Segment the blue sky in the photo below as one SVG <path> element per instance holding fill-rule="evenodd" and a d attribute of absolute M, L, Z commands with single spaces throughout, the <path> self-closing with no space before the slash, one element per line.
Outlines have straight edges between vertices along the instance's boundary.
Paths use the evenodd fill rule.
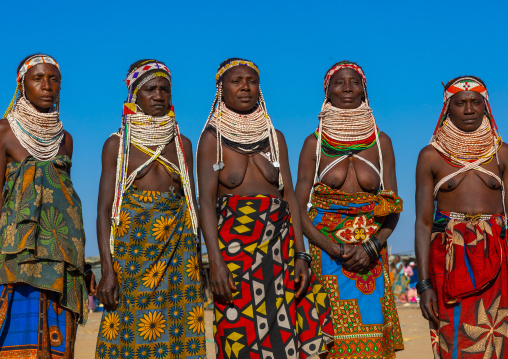
<path fill-rule="evenodd" d="M 21 59 L 34 52 L 45 52 L 55 57 L 62 68 L 61 117 L 65 127 L 74 136 L 73 181 L 82 200 L 85 226 L 87 236 L 86 255 L 98 255 L 95 231 L 96 209 L 102 145 L 109 135 L 119 128 L 122 106 L 127 91 L 123 81 L 130 63 L 143 58 L 155 58 L 165 62 L 173 73 L 173 102 L 181 131 L 196 145 L 215 93 L 214 77 L 218 64 L 228 57 L 244 57 L 257 63 L 261 72 L 261 87 L 275 126 L 285 134 L 289 149 L 291 166 L 295 183 L 299 153 L 305 137 L 315 130 L 323 95 L 323 76 L 332 63 L 345 59 L 358 62 L 367 74 L 369 99 L 379 127 L 392 138 L 396 157 L 399 193 L 405 202 L 399 224 L 389 241 L 393 252 L 413 251 L 414 244 L 414 171 L 419 150 L 428 143 L 442 106 L 442 84 L 458 75 L 469 74 L 481 77 L 487 83 L 493 111 L 502 135 L 508 138 L 508 88 L 507 84 L 508 32 L 505 18 L 508 8 L 506 1 L 425 1 L 313 1 L 204 2 L 61 1 L 9 1 L 2 4 L 1 64 L 3 79 L 0 85 L 0 107 L 6 108 L 15 90 L 16 68 Z"/>

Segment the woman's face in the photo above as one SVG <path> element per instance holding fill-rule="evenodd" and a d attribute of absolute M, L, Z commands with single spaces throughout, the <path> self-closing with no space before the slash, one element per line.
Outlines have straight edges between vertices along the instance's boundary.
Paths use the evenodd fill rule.
<path fill-rule="evenodd" d="M 160 77 L 156 77 L 146 83 L 138 90 L 136 102 L 143 112 L 150 116 L 158 117 L 166 115 L 171 103 L 171 87 L 169 82 L 166 78 Z"/>
<path fill-rule="evenodd" d="M 350 68 L 343 68 L 333 75 L 330 81 L 328 89 L 328 94 L 331 104 L 335 107 L 343 109 L 354 109 L 359 107 L 365 98 L 361 76 L 358 72 Z"/>
<path fill-rule="evenodd" d="M 232 110 L 239 113 L 246 113 L 253 109 L 257 104 L 259 97 L 259 78 L 257 72 L 248 66 L 237 66 L 227 71 L 224 75 L 222 87 L 223 89 L 223 100 L 227 107 Z"/>
<path fill-rule="evenodd" d="M 452 96 L 450 100 L 449 110 L 449 116 L 454 125 L 461 130 L 467 132 L 473 131 L 479 128 L 483 120 L 485 109 L 485 103 L 482 95 L 473 91 L 461 91 Z"/>
<path fill-rule="evenodd" d="M 34 66 L 28 70 L 24 77 L 23 91 L 27 100 L 40 112 L 47 112 L 51 109 L 58 99 L 60 90 L 60 73 L 56 66 L 48 63 L 42 63 Z"/>

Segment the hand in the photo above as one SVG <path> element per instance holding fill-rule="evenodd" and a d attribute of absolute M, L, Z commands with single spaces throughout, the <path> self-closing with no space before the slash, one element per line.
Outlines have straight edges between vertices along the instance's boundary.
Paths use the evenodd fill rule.
<path fill-rule="evenodd" d="M 310 279 L 309 267 L 307 262 L 305 260 L 297 258 L 295 261 L 295 283 L 300 285 L 296 293 L 296 298 L 299 298 L 300 296 L 305 294 L 309 285 Z"/>
<path fill-rule="evenodd" d="M 362 245 L 352 246 L 354 245 L 345 245 L 343 260 L 343 264 L 346 269 L 347 270 L 354 273 L 359 273 L 364 271 L 370 268 L 371 264 L 371 260 L 369 256 L 365 250 Z"/>
<path fill-rule="evenodd" d="M 114 271 L 112 267 L 111 270 L 104 272 L 99 284 L 97 288 L 97 298 L 107 309 L 115 310 L 119 302 L 119 285 L 116 273 Z"/>
<path fill-rule="evenodd" d="M 345 258 L 344 253 L 345 255 L 345 245 L 334 242 L 328 241 L 327 249 L 326 247 L 325 250 L 328 253 L 332 260 L 341 260 L 341 261 Z M 341 249 L 341 246 L 344 246 L 344 249 Z M 341 253 L 343 253 L 342 257 Z"/>
<path fill-rule="evenodd" d="M 425 319 L 433 322 L 437 325 L 439 325 L 438 314 L 437 296 L 434 289 L 428 289 L 420 295 L 420 305 L 422 313 Z"/>
<path fill-rule="evenodd" d="M 234 283 L 232 275 L 223 259 L 216 261 L 212 261 L 210 264 L 210 287 L 212 292 L 219 300 L 224 302 L 228 304 L 233 304 L 233 295 L 232 293 L 238 291 Z"/>

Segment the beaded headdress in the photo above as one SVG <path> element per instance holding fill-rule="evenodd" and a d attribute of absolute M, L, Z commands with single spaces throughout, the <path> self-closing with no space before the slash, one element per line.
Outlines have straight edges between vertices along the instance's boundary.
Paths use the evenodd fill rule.
<path fill-rule="evenodd" d="M 16 102 L 18 97 L 18 93 L 23 83 L 24 77 L 28 71 L 33 67 L 37 65 L 42 63 L 46 63 L 54 65 L 58 70 L 61 76 L 60 66 L 55 59 L 48 55 L 40 54 L 36 54 L 26 59 L 19 69 L 17 73 L 17 84 L 14 95 L 5 113 L 3 118 L 6 118 L 9 113 L 10 113 Z"/>
<path fill-rule="evenodd" d="M 280 168 L 279 157 L 279 149 L 277 136 L 270 117 L 267 112 L 266 104 L 264 100 L 261 88 L 259 88 L 259 93 L 258 106 L 252 114 L 248 115 L 240 115 L 229 109 L 223 104 L 222 97 L 223 76 L 229 70 L 238 66 L 246 66 L 252 69 L 257 73 L 258 77 L 260 73 L 257 65 L 250 61 L 236 58 L 232 58 L 225 61 L 220 65 L 216 74 L 216 92 L 214 101 L 203 130 L 213 126 L 217 137 L 217 159 L 215 164 L 213 165 L 214 171 L 221 171 L 224 167 L 222 145 L 223 141 L 226 145 L 235 145 L 237 152 L 246 154 L 255 153 L 261 151 L 266 139 L 270 147 L 270 152 L 268 158 L 274 167 Z M 229 117 L 231 117 L 230 121 L 235 118 L 238 123 L 230 123 L 235 130 L 225 131 L 222 125 L 227 122 Z M 253 120 L 262 130 L 257 132 L 249 128 L 248 120 Z M 283 184 L 281 172 L 279 169 L 279 190 L 283 190 Z M 256 136 L 248 136 L 254 132 Z"/>
<path fill-rule="evenodd" d="M 497 126 L 494 120 L 489 102 L 489 96 L 486 87 L 477 78 L 470 76 L 463 76 L 458 78 L 444 90 L 443 99 L 443 107 L 437 124 L 432 137 L 431 142 L 434 138 L 439 127 L 443 124 L 444 120 L 448 117 L 448 113 L 451 97 L 459 92 L 466 91 L 473 91 L 479 93 L 484 99 L 486 110 L 486 114 L 489 119 L 496 134 L 499 136 Z"/>
<path fill-rule="evenodd" d="M 173 106 L 168 109 L 167 114 L 159 118 L 149 116 L 142 112 L 136 103 L 137 94 L 140 88 L 149 81 L 158 77 L 166 78 L 171 86 L 171 73 L 164 63 L 154 60 L 141 61 L 126 77 L 126 84 L 129 91 L 127 100 L 124 104 L 122 123 L 119 133 L 120 141 L 117 164 L 116 184 L 112 212 L 112 222 L 110 240 L 111 252 L 114 252 L 114 239 L 116 228 L 119 223 L 123 194 L 134 181 L 137 173 L 155 160 L 160 159 L 168 164 L 170 172 L 174 170 L 180 175 L 187 206 L 189 210 L 194 234 L 197 235 L 197 217 L 194 205 L 187 164 L 183 148 L 183 144 L 175 118 Z M 127 178 L 130 149 L 131 144 L 152 157 Z M 178 161 L 178 168 L 161 156 L 162 149 L 175 138 Z M 159 146 L 155 152 L 145 146 Z"/>
<path fill-rule="evenodd" d="M 369 104 L 366 86 L 367 80 L 363 70 L 360 66 L 355 63 L 348 61 L 341 61 L 330 68 L 325 75 L 324 80 L 324 99 L 319 117 L 319 126 L 314 134 L 317 139 L 316 154 L 315 182 L 318 180 L 318 173 L 321 155 L 322 153 L 329 157 L 348 156 L 371 147 L 377 143 L 379 152 L 381 185 L 384 189 L 383 177 L 382 155 L 379 142 L 378 134 L 379 132 Z M 362 80 L 362 84 L 365 101 L 356 109 L 340 109 L 335 107 L 330 103 L 329 92 L 329 87 L 332 77 L 339 71 L 344 68 L 348 68 L 352 69 L 358 73 Z"/>

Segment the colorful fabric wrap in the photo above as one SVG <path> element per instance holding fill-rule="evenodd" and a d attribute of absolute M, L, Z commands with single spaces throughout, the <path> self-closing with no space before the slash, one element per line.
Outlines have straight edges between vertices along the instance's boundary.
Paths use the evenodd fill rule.
<path fill-rule="evenodd" d="M 350 68 L 354 70 L 359 73 L 362 78 L 364 87 L 366 87 L 367 81 L 367 80 L 364 73 L 362 68 L 358 65 L 352 62 L 347 61 L 343 61 L 338 63 L 329 70 L 328 71 L 325 76 L 324 82 L 324 86 L 325 94 L 327 93 L 329 83 L 334 74 L 340 70 L 344 68 Z"/>
<path fill-rule="evenodd" d="M 116 228 L 113 264 L 120 286 L 118 307 L 112 311 L 107 310 L 103 313 L 97 342 L 95 358 L 180 358 L 205 359 L 205 336 L 204 307 L 198 254 L 189 211 L 185 197 L 172 192 L 142 191 L 131 186 L 124 194 L 119 226 Z"/>
<path fill-rule="evenodd" d="M 2 245 L 0 256 L 0 284 L 24 283 L 40 289 L 58 293 L 59 305 L 73 313 L 77 322 L 83 325 L 86 321 L 88 312 L 88 295 L 84 280 L 84 254 L 85 236 L 83 228 L 81 202 L 74 189 L 68 173 L 72 161 L 66 156 L 59 156 L 47 161 L 39 161 L 30 156 L 21 162 L 9 162 L 3 192 L 4 203 L 0 219 L 0 237 Z"/>
<path fill-rule="evenodd" d="M 395 351 L 404 349 L 402 336 L 389 277 L 387 250 L 384 245 L 376 265 L 365 272 L 355 273 L 347 271 L 339 260 L 331 257 L 319 247 L 310 244 L 310 252 L 313 258 L 312 268 L 329 295 L 333 315 L 334 345 L 331 349 L 328 358 L 395 358 Z M 314 185 L 314 191 L 311 198 L 312 207 L 308 215 L 316 228 L 333 242 L 359 246 L 377 234 L 388 214 L 402 212 L 402 200 L 391 191 L 382 191 L 377 195 L 366 193 L 355 193 L 351 194 L 335 190 L 324 184 L 320 183 Z"/>
<path fill-rule="evenodd" d="M 328 297 L 314 274 L 311 274 L 310 284 L 306 293 L 299 298 L 295 297 L 296 287 L 295 282 L 294 235 L 288 203 L 273 196 L 249 196 L 227 195 L 217 199 L 218 233 L 219 246 L 222 255 L 232 275 L 237 291 L 233 293 L 233 306 L 215 300 L 214 333 L 218 358 L 287 358 L 292 359 L 314 357 L 326 351 L 333 332 Z"/>
<path fill-rule="evenodd" d="M 439 324 L 430 323 L 431 340 L 435 358 L 484 358 L 486 354 L 493 358 L 506 358 L 508 335 L 506 328 L 508 319 L 508 264 L 507 260 L 508 246 L 506 239 L 502 237 L 503 231 L 503 215 L 462 216 L 463 219 L 454 219 L 455 215 L 448 212 L 437 211 L 434 216 L 434 224 L 432 232 L 430 248 L 430 277 L 438 300 L 437 313 Z"/>
<path fill-rule="evenodd" d="M 39 289 L 29 285 L 18 284 L 14 285 L 0 285 L 0 358 L 48 358 L 73 359 L 77 327 L 74 314 L 59 305 L 59 295 L 55 292 Z"/>
<path fill-rule="evenodd" d="M 477 79 L 470 77 L 465 76 L 459 78 L 454 82 L 444 91 L 443 100 L 443 107 L 439 117 L 439 119 L 435 129 L 433 135 L 431 143 L 434 138 L 439 128 L 448 116 L 448 111 L 451 97 L 459 92 L 466 91 L 473 91 L 478 93 L 483 96 L 486 108 L 486 114 L 489 119 L 490 120 L 495 134 L 499 136 L 499 132 L 493 116 L 491 108 L 489 102 L 489 98 L 487 90 Z"/>
<path fill-rule="evenodd" d="M 216 74 L 216 82 L 217 84 L 221 81 L 222 77 L 226 71 L 234 67 L 244 65 L 242 66 L 247 66 L 255 70 L 259 77 L 260 73 L 260 72 L 257 66 L 257 65 L 252 62 L 247 60 L 235 59 L 225 64 L 221 67 L 218 70 Z"/>

